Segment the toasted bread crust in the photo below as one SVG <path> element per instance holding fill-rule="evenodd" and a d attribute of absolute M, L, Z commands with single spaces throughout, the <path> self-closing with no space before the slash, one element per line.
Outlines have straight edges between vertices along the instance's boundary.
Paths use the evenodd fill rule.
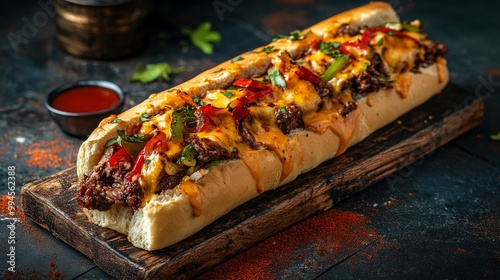
<path fill-rule="evenodd" d="M 97 224 L 114 229 L 128 236 L 130 241 L 136 246 L 148 250 L 156 250 L 173 244 L 191 235 L 241 204 L 259 195 L 255 173 L 257 173 L 265 190 L 273 189 L 294 180 L 299 174 L 309 171 L 323 162 L 336 156 L 344 140 L 330 130 L 320 134 L 304 130 L 300 130 L 288 135 L 287 150 L 286 155 L 293 160 L 293 167 L 290 173 L 282 179 L 283 162 L 275 153 L 264 149 L 251 152 L 255 166 L 251 169 L 241 160 L 232 160 L 220 165 L 209 168 L 207 174 L 195 182 L 201 198 L 201 215 L 194 216 L 192 206 L 187 196 L 177 188 L 153 197 L 144 207 L 134 212 L 121 205 L 116 205 L 109 211 L 85 210 L 91 221 Z M 448 73 L 445 66 L 436 64 L 426 68 L 417 74 L 403 73 L 407 88 L 406 97 L 402 98 L 395 88 L 376 92 L 357 101 L 360 114 L 353 120 L 355 129 L 346 146 L 349 147 L 361 141 L 376 130 L 393 121 L 403 114 L 421 104 L 443 89 L 448 80 Z M 141 112 L 157 110 L 163 100 L 173 94 L 167 90 L 160 93 L 151 95 L 147 100 L 117 116 L 122 121 L 118 123 L 110 123 L 110 119 L 103 120 L 101 124 L 81 146 L 78 156 L 78 174 L 80 178 L 91 171 L 93 166 L 99 161 L 104 151 L 104 145 L 108 139 L 116 137 L 116 131 L 135 124 Z M 204 72 L 190 80 L 175 87 L 194 97 L 202 94 L 208 90 L 227 87 L 238 77 L 250 77 L 264 74 L 272 61 L 266 53 L 246 52 L 244 60 L 237 62 L 238 67 L 230 66 L 230 60 Z M 388 3 L 375 2 L 329 18 L 307 29 L 313 31 L 311 34 L 325 34 L 331 29 L 346 23 L 355 26 L 376 26 L 387 22 L 400 20 Z M 310 35 L 306 40 L 275 44 L 275 47 L 288 51 L 292 57 L 302 52 L 308 47 L 307 43 L 322 35 Z"/>

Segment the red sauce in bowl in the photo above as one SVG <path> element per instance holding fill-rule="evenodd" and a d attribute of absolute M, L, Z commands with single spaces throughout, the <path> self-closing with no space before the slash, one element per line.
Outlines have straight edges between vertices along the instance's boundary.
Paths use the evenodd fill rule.
<path fill-rule="evenodd" d="M 73 113 L 88 113 L 100 111 L 110 108 L 118 104 L 120 101 L 119 95 L 110 89 L 97 86 L 81 86 L 77 87 L 71 88 L 62 92 L 55 97 L 51 103 L 52 107 L 58 110 Z"/>

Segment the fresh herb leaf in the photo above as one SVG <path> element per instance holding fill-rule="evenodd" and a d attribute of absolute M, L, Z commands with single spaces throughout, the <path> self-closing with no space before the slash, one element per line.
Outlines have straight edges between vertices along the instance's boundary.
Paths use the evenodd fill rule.
<path fill-rule="evenodd" d="M 365 70 L 369 67 L 370 63 L 369 62 L 365 62 L 364 64 L 364 68 Z"/>
<path fill-rule="evenodd" d="M 283 38 L 287 38 L 291 40 L 291 41 L 302 40 L 310 33 L 310 31 L 302 35 L 300 35 L 300 30 L 295 30 L 291 32 L 290 31 L 290 35 L 284 35 L 278 34 L 279 38 L 277 38 L 273 39 L 273 42 L 279 39 Z"/>
<path fill-rule="evenodd" d="M 274 68 L 272 68 L 268 70 L 266 78 L 268 78 L 274 86 L 275 85 L 280 86 L 280 87 L 285 88 L 286 86 L 286 82 L 279 70 L 280 69 Z"/>
<path fill-rule="evenodd" d="M 105 143 L 104 147 L 106 147 L 106 148 L 111 146 L 117 143 L 118 143 L 117 139 L 110 139 Z"/>
<path fill-rule="evenodd" d="M 222 68 L 218 68 L 218 69 L 213 72 L 213 73 L 217 73 L 222 71 L 224 69 Z"/>
<path fill-rule="evenodd" d="M 118 119 L 115 119 L 109 122 L 110 123 L 119 123 L 123 120 L 116 118 Z"/>
<path fill-rule="evenodd" d="M 244 60 L 244 58 L 240 56 L 238 56 L 236 57 L 231 60 L 233 63 L 239 61 Z"/>
<path fill-rule="evenodd" d="M 146 84 L 154 81 L 164 79 L 162 80 L 169 81 L 170 79 L 170 74 L 174 74 L 179 73 L 185 71 L 185 68 L 182 66 L 173 68 L 167 63 L 160 63 L 156 64 L 148 64 L 145 69 L 138 65 L 136 72 L 130 77 L 129 82 L 140 82 Z"/>
<path fill-rule="evenodd" d="M 117 130 L 117 133 L 122 140 L 117 140 L 120 144 L 121 146 L 121 141 L 123 141 L 131 143 L 142 143 L 144 139 L 144 135 L 136 134 L 129 136 L 125 136 L 125 134 L 123 130 Z"/>
<path fill-rule="evenodd" d="M 319 47 L 320 51 L 324 52 L 327 55 L 332 57 L 337 58 L 341 57 L 343 55 L 338 49 L 340 45 L 340 43 L 338 42 L 320 42 Z"/>
<path fill-rule="evenodd" d="M 105 143 L 104 147 L 109 147 L 115 144 L 122 146 L 122 142 L 135 143 L 140 143 L 144 142 L 144 135 L 137 134 L 130 136 L 125 136 L 125 134 L 124 130 L 117 130 L 118 137 L 115 139 L 110 139 Z"/>
<path fill-rule="evenodd" d="M 150 115 L 148 113 L 144 112 L 143 112 L 140 117 L 140 121 L 143 122 L 149 121 L 150 119 Z"/>
<path fill-rule="evenodd" d="M 204 104 L 204 102 L 198 97 L 194 97 L 193 100 L 195 103 L 201 106 L 205 105 Z"/>
<path fill-rule="evenodd" d="M 267 54 L 274 52 L 275 52 L 278 50 L 273 48 L 275 47 L 271 45 L 269 46 L 264 47 L 260 50 L 256 51 L 252 51 L 252 53 L 258 53 L 265 52 Z"/>
<path fill-rule="evenodd" d="M 224 91 L 220 93 L 224 94 L 223 95 L 229 98 L 233 96 L 233 93 L 229 91 Z"/>
<path fill-rule="evenodd" d="M 489 138 L 495 141 L 500 141 L 500 132 L 494 135 L 490 135 L 489 137 L 491 137 Z"/>
<path fill-rule="evenodd" d="M 382 38 L 377 42 L 377 46 L 382 46 L 384 42 L 383 38 Z"/>
<path fill-rule="evenodd" d="M 237 90 L 242 88 L 232 85 L 229 86 L 225 89 L 230 90 Z"/>
<path fill-rule="evenodd" d="M 282 106 L 284 105 L 280 106 L 279 108 L 281 112 L 281 113 L 285 114 L 286 112 L 286 106 Z"/>
<path fill-rule="evenodd" d="M 206 54 L 213 54 L 213 43 L 221 42 L 221 37 L 220 33 L 211 29 L 211 23 L 207 21 L 200 24 L 197 28 L 193 30 L 193 29 L 189 27 L 185 27 L 181 28 L 181 33 L 191 38 L 192 43 Z"/>

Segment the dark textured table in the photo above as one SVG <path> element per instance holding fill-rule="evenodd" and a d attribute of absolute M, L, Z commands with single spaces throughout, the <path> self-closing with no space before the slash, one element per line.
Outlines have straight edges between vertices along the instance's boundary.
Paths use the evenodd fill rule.
<path fill-rule="evenodd" d="M 452 83 L 468 91 L 471 97 L 487 98 L 483 124 L 429 155 L 337 205 L 331 210 L 307 220 L 261 243 L 203 275 L 204 279 L 252 278 L 349 279 L 393 278 L 416 279 L 498 279 L 500 275 L 500 142 L 491 140 L 489 136 L 500 132 L 500 19 L 497 14 L 500 9 L 500 2 L 492 3 L 444 1 L 397 1 L 389 1 L 405 20 L 421 19 L 429 36 L 448 45 L 450 50 L 447 56 Z M 74 57 L 61 50 L 56 41 L 52 17 L 41 3 L 53 3 L 49 0 L 0 3 L 0 129 L 2 133 L 0 146 L 2 211 L 0 222 L 0 276 L 24 279 L 98 279 L 110 278 L 89 259 L 24 217 L 20 211 L 14 214 L 20 219 L 13 231 L 7 227 L 12 222 L 5 208 L 8 198 L 8 166 L 15 166 L 15 205 L 20 206 L 20 190 L 23 185 L 74 165 L 77 150 L 82 140 L 63 134 L 50 119 L 44 107 L 44 98 L 49 90 L 63 83 L 81 79 L 96 78 L 110 80 L 122 86 L 127 94 L 126 109 L 138 103 L 150 94 L 179 83 L 201 71 L 233 57 L 246 50 L 265 44 L 278 34 L 286 34 L 295 29 L 304 28 L 341 11 L 361 5 L 366 1 L 341 2 L 305 0 L 249 1 L 185 1 L 173 5 L 153 0 L 154 9 L 150 21 L 149 44 L 138 55 L 125 59 L 109 61 L 86 60 Z M 191 45 L 187 49 L 179 42 L 186 39 L 177 30 L 184 25 L 194 26 L 208 19 L 222 35 L 222 42 L 215 45 L 214 55 L 206 55 Z M 167 61 L 173 66 L 184 65 L 187 71 L 173 76 L 171 81 L 144 85 L 127 82 L 137 65 Z M 15 273 L 7 271 L 10 251 L 9 236 L 15 235 Z M 15 50 L 8 34 L 24 32 L 25 40 Z M 27 22 L 32 22 L 38 16 L 38 25 L 33 32 L 23 29 Z M 226 12 L 217 12 L 215 5 L 226 4 Z M 48 20 L 44 24 L 42 12 Z"/>

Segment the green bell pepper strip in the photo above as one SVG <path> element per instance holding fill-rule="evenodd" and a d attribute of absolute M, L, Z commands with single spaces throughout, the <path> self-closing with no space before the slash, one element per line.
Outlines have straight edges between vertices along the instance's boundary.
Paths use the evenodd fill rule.
<path fill-rule="evenodd" d="M 339 57 L 338 57 L 328 68 L 320 77 L 323 82 L 326 83 L 333 78 L 334 75 L 344 66 L 348 63 L 349 59 L 349 55 L 343 55 Z"/>

